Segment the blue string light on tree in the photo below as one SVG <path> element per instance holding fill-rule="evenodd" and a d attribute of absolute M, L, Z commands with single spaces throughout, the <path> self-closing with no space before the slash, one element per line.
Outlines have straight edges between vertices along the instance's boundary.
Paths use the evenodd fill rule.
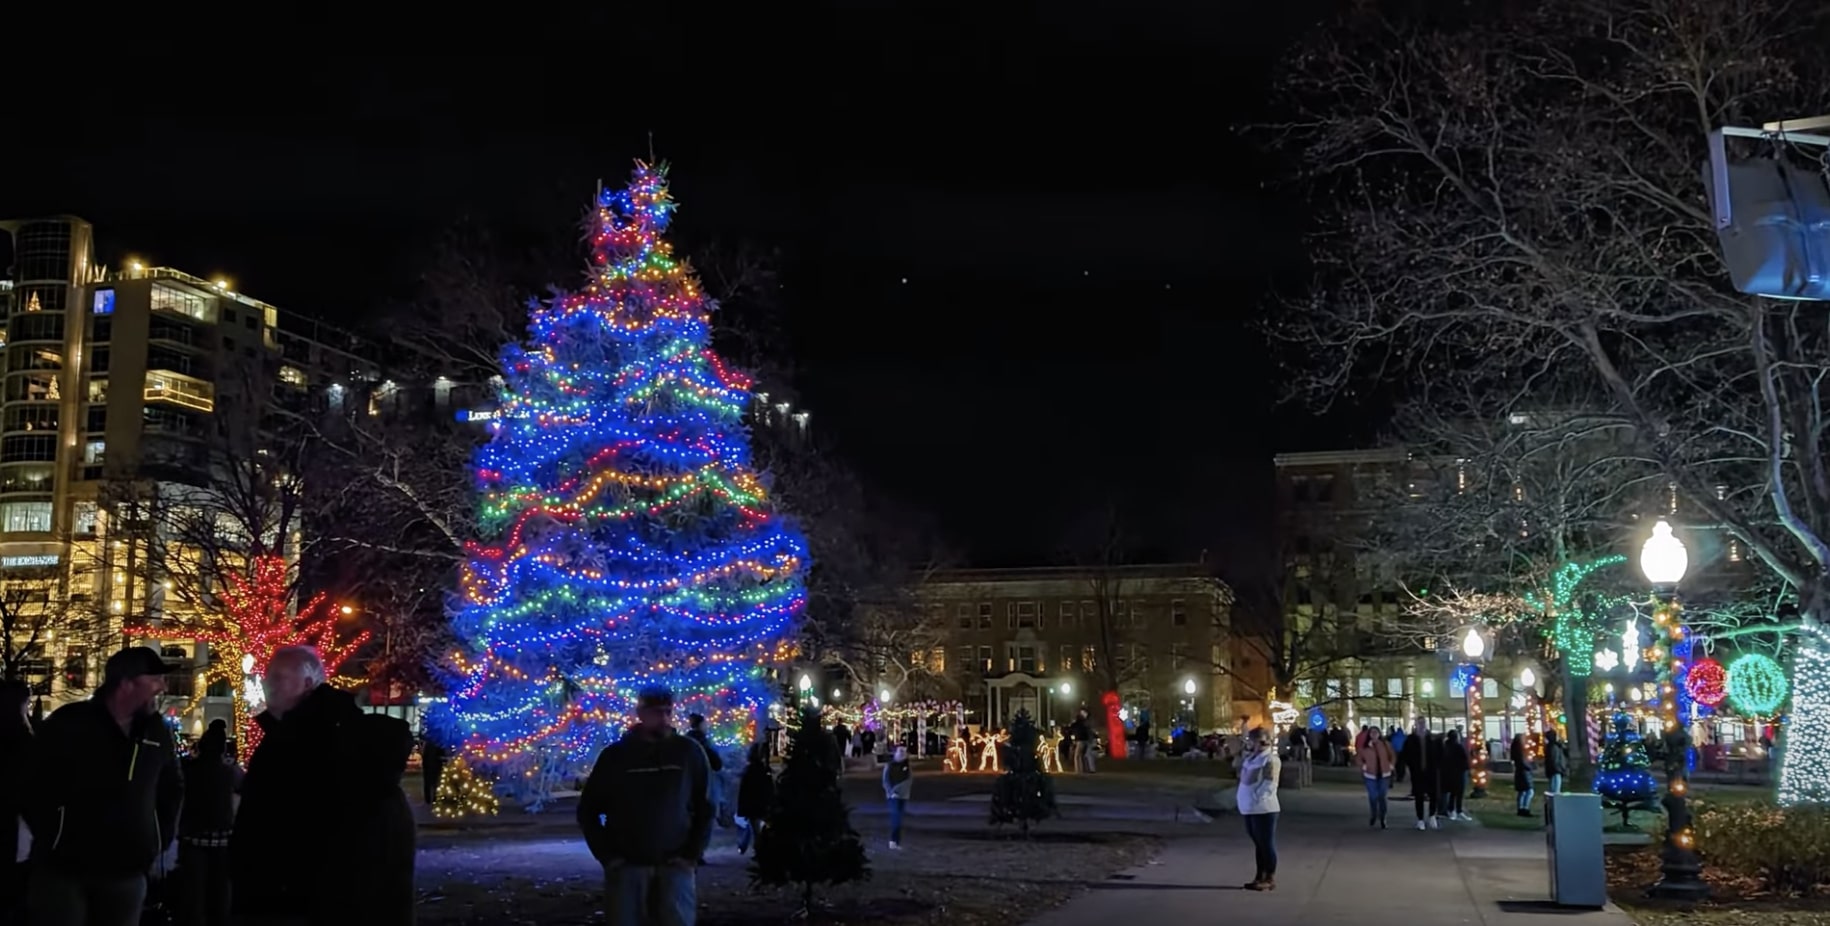
<path fill-rule="evenodd" d="M 490 442 L 476 456 L 482 542 L 470 544 L 451 624 L 461 647 L 452 657 L 447 703 L 431 720 L 464 757 L 537 802 L 555 780 L 576 772 L 624 729 L 641 689 L 656 684 L 672 688 L 679 711 L 704 714 L 714 742 L 731 747 L 748 741 L 757 712 L 772 696 L 768 669 L 792 656 L 794 625 L 804 605 L 805 541 L 773 513 L 765 486 L 751 467 L 743 414 L 753 384 L 710 351 L 712 301 L 663 236 L 674 209 L 662 169 L 639 163 L 628 186 L 601 193 L 591 231 L 592 273 L 584 290 L 530 306 L 528 342 L 502 353 L 504 387 Z"/>
<path fill-rule="evenodd" d="M 1760 654 L 1750 653 L 1738 657 L 1729 665 L 1727 689 L 1729 702 L 1736 711 L 1750 718 L 1768 717 L 1776 714 L 1784 702 L 1788 691 L 1788 684 L 1783 669 L 1771 658 Z"/>

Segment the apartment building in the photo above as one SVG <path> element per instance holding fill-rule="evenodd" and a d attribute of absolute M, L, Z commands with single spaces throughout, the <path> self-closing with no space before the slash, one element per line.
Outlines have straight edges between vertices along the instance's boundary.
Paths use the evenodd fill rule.
<path fill-rule="evenodd" d="M 106 655 L 124 643 L 123 627 L 166 614 L 165 590 L 142 566 L 153 539 L 111 493 L 130 485 L 138 497 L 178 498 L 208 483 L 226 455 L 261 453 L 267 412 L 276 407 L 342 409 L 344 402 L 363 402 L 372 415 L 399 393 L 385 375 L 386 346 L 238 293 L 227 279 L 210 279 L 130 260 L 121 267 L 104 267 L 95 260 L 93 226 L 76 216 L 0 221 L 12 244 L 12 279 L 0 291 L 4 344 L 0 363 L 0 609 L 4 617 L 6 670 L 32 683 L 45 710 L 92 691 Z M 204 645 L 164 640 L 165 655 L 176 664 L 199 665 L 208 657 Z M 229 712 L 227 691 L 208 697 L 204 714 L 184 718 L 185 733 Z M 190 702 L 192 675 L 178 672 L 169 678 L 172 705 Z M 449 402 L 448 388 L 437 388 L 440 404 Z"/>
<path fill-rule="evenodd" d="M 1240 649 L 1231 632 L 1232 590 L 1204 564 L 946 570 L 929 575 L 913 596 L 936 640 L 925 667 L 956 685 L 971 722 L 1002 726 L 1021 709 L 1042 722 L 1067 723 L 1083 703 L 1097 714 L 1100 694 L 1115 676 L 1128 717 L 1147 710 L 1158 732 L 1183 723 L 1201 730 L 1233 729 L 1263 714 L 1263 701 L 1234 685 Z"/>
<path fill-rule="evenodd" d="M 1402 585 L 1428 579 L 1385 574 L 1367 541 L 1373 521 L 1388 507 L 1412 499 L 1479 490 L 1484 477 L 1463 460 L 1421 457 L 1402 448 L 1282 454 L 1275 458 L 1277 526 L 1282 557 L 1283 627 L 1312 647 L 1304 657 L 1310 669 L 1284 697 L 1300 707 L 1320 706 L 1332 723 L 1403 725 L 1420 716 L 1438 730 L 1462 724 L 1468 707 L 1457 667 L 1466 662 L 1457 639 L 1415 636 L 1416 621 L 1404 621 L 1405 633 L 1389 633 L 1410 599 Z M 1627 557 L 1615 579 L 1631 585 L 1637 581 L 1637 544 L 1654 518 L 1667 517 L 1681 525 L 1695 564 L 1686 588 L 1731 594 L 1749 584 L 1753 569 L 1739 543 L 1709 523 L 1684 523 L 1688 507 L 1674 487 L 1659 489 L 1654 481 L 1643 494 L 1614 496 L 1612 483 L 1599 484 L 1592 500 L 1573 490 L 1564 500 L 1582 521 L 1581 528 Z M 1526 668 L 1542 679 L 1546 652 L 1522 652 L 1515 646 L 1487 662 L 1481 684 L 1481 704 L 1489 737 L 1526 731 Z M 1568 458 L 1573 471 L 1590 455 L 1613 453 L 1624 438 L 1586 426 L 1566 430 L 1583 435 L 1580 446 L 1559 444 L 1560 453 L 1541 474 L 1526 466 L 1503 488 L 1525 507 L 1532 492 L 1546 491 L 1563 477 L 1558 465 Z M 1594 672 L 1591 698 L 1647 690 L 1654 669 L 1647 663 Z M 1619 652 L 1653 644 L 1644 627 L 1625 620 L 1609 629 L 1601 648 Z M 1556 434 L 1560 424 L 1581 420 L 1571 413 L 1520 412 L 1492 430 L 1537 427 Z M 1542 527 L 1522 523 L 1521 538 Z M 1629 641 L 1622 636 L 1637 631 L 1644 639 Z M 1527 486 L 1531 477 L 1547 484 Z"/>

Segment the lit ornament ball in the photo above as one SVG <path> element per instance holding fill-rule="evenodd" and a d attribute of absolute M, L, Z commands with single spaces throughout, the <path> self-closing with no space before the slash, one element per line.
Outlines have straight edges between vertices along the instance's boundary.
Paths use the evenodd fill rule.
<path fill-rule="evenodd" d="M 1785 700 L 1788 688 L 1784 672 L 1774 660 L 1761 654 L 1744 654 L 1729 665 L 1727 676 L 1727 696 L 1732 707 L 1739 713 L 1749 716 L 1764 716 L 1774 714 Z"/>
<path fill-rule="evenodd" d="M 1704 658 L 1698 661 L 1688 668 L 1685 679 L 1685 687 L 1691 698 L 1696 702 L 1712 708 L 1718 707 L 1728 695 L 1728 672 L 1717 660 Z"/>

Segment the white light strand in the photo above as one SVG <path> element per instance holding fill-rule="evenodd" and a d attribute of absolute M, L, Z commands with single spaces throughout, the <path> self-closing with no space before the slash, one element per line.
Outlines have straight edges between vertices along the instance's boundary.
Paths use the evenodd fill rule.
<path fill-rule="evenodd" d="M 1793 660 L 1792 703 L 1788 723 L 1780 741 L 1782 752 L 1781 774 L 1777 797 L 1782 806 L 1830 803 L 1830 653 L 1821 629 L 1808 621 L 1799 635 L 1799 645 Z"/>

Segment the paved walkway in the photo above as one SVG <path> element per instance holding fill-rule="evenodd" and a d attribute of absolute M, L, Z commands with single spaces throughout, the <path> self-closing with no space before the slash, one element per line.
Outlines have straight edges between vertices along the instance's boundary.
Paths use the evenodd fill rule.
<path fill-rule="evenodd" d="M 1420 832 L 1410 828 L 1410 804 L 1393 802 L 1393 830 L 1367 829 L 1363 796 L 1333 789 L 1286 793 L 1278 836 L 1280 862 L 1275 892 L 1246 892 L 1239 887 L 1253 875 L 1253 853 L 1237 815 L 1216 819 L 1211 832 L 1171 839 L 1154 863 L 1118 874 L 1077 899 L 1032 921 L 1030 926 L 1103 926 L 1146 918 L 1156 924 L 1215 922 L 1217 917 L 1245 916 L 1252 925 L 1354 922 L 1364 926 L 1546 926 L 1547 914 L 1558 923 L 1580 922 L 1589 926 L 1631 926 L 1631 920 L 1617 909 L 1578 911 L 1550 907 L 1545 842 L 1542 833 L 1482 829 L 1466 822 L 1444 830 Z"/>

